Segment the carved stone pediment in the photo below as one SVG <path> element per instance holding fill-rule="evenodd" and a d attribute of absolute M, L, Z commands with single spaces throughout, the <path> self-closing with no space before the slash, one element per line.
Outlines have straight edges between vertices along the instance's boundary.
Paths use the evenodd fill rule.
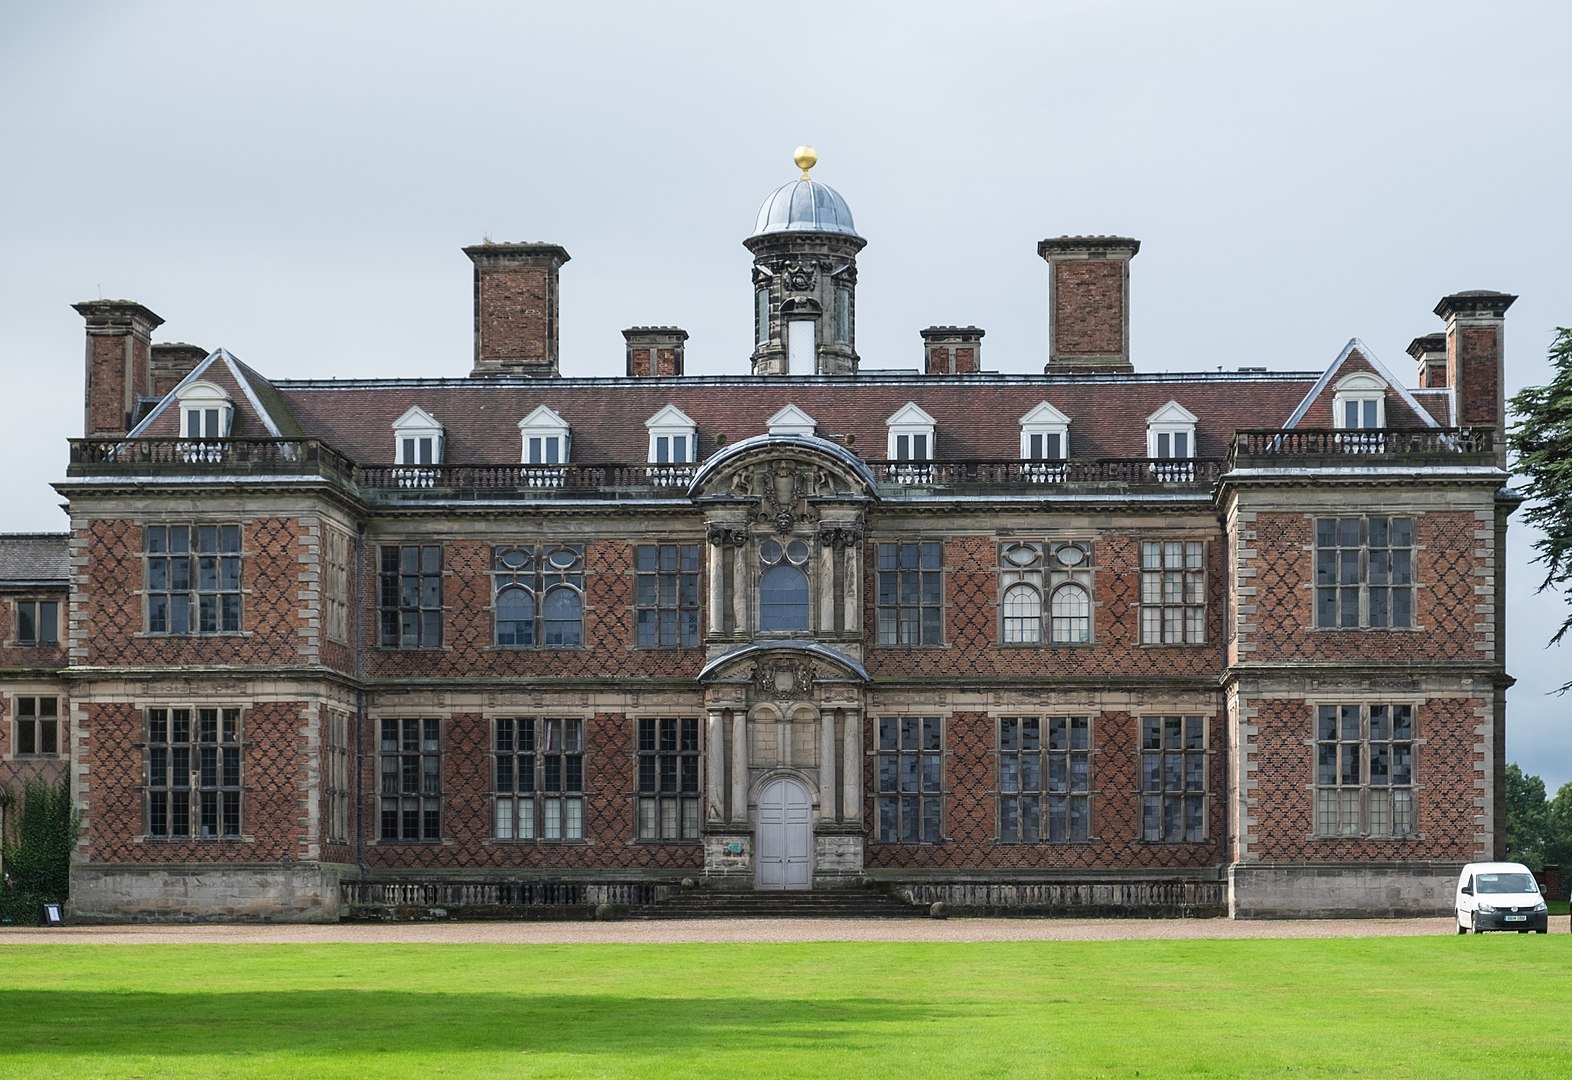
<path fill-rule="evenodd" d="M 757 697 L 780 701 L 809 699 L 816 683 L 816 671 L 812 662 L 804 658 L 777 657 L 755 661 L 752 668 L 751 680 Z"/>
<path fill-rule="evenodd" d="M 698 498 L 734 502 L 747 499 L 757 504 L 752 514 L 758 522 L 771 522 L 784 533 L 800 522 L 817 522 L 817 513 L 807 501 L 843 498 L 861 501 L 878 498 L 875 483 L 865 463 L 844 447 L 826 439 L 805 435 L 763 435 L 739 442 L 716 454 L 700 470 L 689 493 Z"/>

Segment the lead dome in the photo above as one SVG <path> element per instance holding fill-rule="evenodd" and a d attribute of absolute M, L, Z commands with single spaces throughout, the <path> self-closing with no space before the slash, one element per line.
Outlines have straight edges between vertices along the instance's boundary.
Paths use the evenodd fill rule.
<path fill-rule="evenodd" d="M 801 177 L 778 187 L 763 201 L 757 217 L 753 236 L 786 232 L 836 233 L 854 237 L 858 236 L 849 207 L 843 197 L 830 186 L 809 178 L 808 171 L 818 159 L 810 147 L 800 147 L 795 160 L 803 171 Z"/>

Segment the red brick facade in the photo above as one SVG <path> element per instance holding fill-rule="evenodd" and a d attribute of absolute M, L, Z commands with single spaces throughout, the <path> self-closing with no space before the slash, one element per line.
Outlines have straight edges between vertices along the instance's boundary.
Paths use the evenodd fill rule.
<path fill-rule="evenodd" d="M 29 558 L 0 545 L 0 784 L 37 772 L 70 775 L 84 823 L 72 899 L 81 918 L 337 918 L 341 883 L 710 883 L 742 888 L 1048 886 L 1188 891 L 1241 916 L 1433 910 L 1454 865 L 1500 851 L 1505 669 L 1500 641 L 1506 499 L 1498 445 L 1502 293 L 1445 299 L 1452 390 L 1405 391 L 1357 341 L 1324 372 L 1133 375 L 1128 354 L 1128 279 L 1134 239 L 1068 236 L 1040 244 L 1052 281 L 1050 360 L 1042 377 L 981 372 L 977 327 L 928 327 L 921 371 L 859 373 L 851 330 L 857 237 L 847 214 L 828 232 L 768 224 L 750 239 L 761 322 L 750 375 L 686 377 L 679 328 L 628 329 L 626 379 L 562 378 L 557 370 L 557 274 L 567 251 L 545 244 L 475 246 L 475 363 L 467 376 L 416 380 L 268 380 L 223 351 L 165 350 L 161 401 L 142 401 L 154 315 L 137 305 L 80 306 L 89 323 L 87 430 L 60 485 L 73 518 L 44 582 L 63 603 L 59 645 L 13 641 Z M 1032 719 L 1085 745 L 1032 744 L 1031 796 L 1086 807 L 1070 840 L 1008 825 L 1020 779 L 1000 758 Z M 234 414 L 228 432 L 196 443 L 181 432 L 174 366 L 190 364 Z M 59 754 L 19 754 L 17 702 L 44 693 L 59 698 Z M 1336 422 L 1339 379 L 1379 398 L 1386 427 L 1352 431 Z M 415 409 L 436 436 L 426 457 L 395 456 L 394 422 Z M 519 421 L 544 407 L 565 425 L 532 459 Z M 655 456 L 656 435 L 675 417 L 691 461 Z M 796 321 L 795 349 L 816 349 L 813 374 L 792 373 L 782 323 Z M 218 527 L 239 549 L 168 550 Z"/>

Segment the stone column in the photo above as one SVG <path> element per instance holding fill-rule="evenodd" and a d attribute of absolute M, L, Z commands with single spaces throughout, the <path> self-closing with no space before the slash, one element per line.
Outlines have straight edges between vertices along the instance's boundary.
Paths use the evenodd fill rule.
<path fill-rule="evenodd" d="M 835 709 L 823 707 L 820 711 L 820 765 L 821 821 L 840 820 L 842 815 L 837 813 L 836 800 L 836 754 Z"/>
<path fill-rule="evenodd" d="M 859 710 L 847 709 L 844 716 L 843 747 L 844 772 L 842 793 L 843 801 L 842 819 L 847 822 L 861 822 L 863 813 L 863 794 L 862 789 L 863 767 L 862 734 L 862 716 Z"/>
<path fill-rule="evenodd" d="M 708 723 L 706 753 L 706 823 L 716 823 L 725 821 L 726 793 L 724 789 L 725 764 L 724 759 L 725 748 L 724 737 L 724 710 L 712 709 L 708 711 Z"/>
<path fill-rule="evenodd" d="M 730 820 L 734 823 L 747 823 L 748 775 L 747 719 L 744 710 L 738 709 L 733 711 L 732 761 L 733 770 Z"/>
<path fill-rule="evenodd" d="M 820 533 L 816 573 L 818 578 L 817 632 L 821 634 L 834 634 L 836 629 L 835 569 L 836 547 L 832 530 Z"/>
<path fill-rule="evenodd" d="M 710 546 L 708 560 L 708 631 L 711 636 L 721 635 L 727 631 L 724 606 L 726 562 L 726 538 L 723 532 L 712 530 L 709 539 Z"/>
<path fill-rule="evenodd" d="M 745 636 L 751 632 L 748 599 L 750 591 L 749 586 L 749 568 L 746 556 L 748 547 L 746 532 L 738 531 L 733 533 L 731 557 L 732 561 L 733 596 L 733 633 Z"/>
<path fill-rule="evenodd" d="M 846 584 L 843 601 L 845 606 L 844 623 L 846 632 L 862 636 L 861 606 L 863 599 L 863 546 L 861 532 L 852 531 L 845 546 L 845 566 L 844 579 Z"/>

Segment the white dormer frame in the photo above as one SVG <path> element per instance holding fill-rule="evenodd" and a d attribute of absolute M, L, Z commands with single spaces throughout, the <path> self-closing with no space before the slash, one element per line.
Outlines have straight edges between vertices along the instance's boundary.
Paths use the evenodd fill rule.
<path fill-rule="evenodd" d="M 517 424 L 521 433 L 521 463 L 528 465 L 560 465 L 570 462 L 570 427 L 564 419 L 548 406 L 540 405 Z"/>
<path fill-rule="evenodd" d="M 412 466 L 423 465 L 438 465 L 442 463 L 445 437 L 442 423 L 419 406 L 413 406 L 392 423 L 395 439 L 395 464 Z"/>
<path fill-rule="evenodd" d="M 1061 461 L 1069 458 L 1068 433 L 1070 419 L 1048 402 L 1044 401 L 1020 418 L 1020 457 L 1027 461 Z"/>
<path fill-rule="evenodd" d="M 817 425 L 815 420 L 794 404 L 789 403 L 766 420 L 768 434 L 778 435 L 815 436 Z"/>
<path fill-rule="evenodd" d="M 232 429 L 234 410 L 232 397 L 220 385 L 204 380 L 184 384 L 175 394 L 180 408 L 180 434 L 183 439 L 220 439 L 228 437 Z"/>
<path fill-rule="evenodd" d="M 886 420 L 887 435 L 887 460 L 894 461 L 933 460 L 936 456 L 936 420 L 913 402 L 909 402 Z"/>
<path fill-rule="evenodd" d="M 1154 459 L 1190 459 L 1196 456 L 1196 431 L 1197 417 L 1175 401 L 1171 400 L 1147 418 L 1147 457 Z"/>
<path fill-rule="evenodd" d="M 1370 372 L 1356 371 L 1338 380 L 1334 386 L 1333 415 L 1333 428 L 1341 430 L 1372 430 L 1386 428 L 1385 399 L 1388 384 L 1378 376 Z"/>
<path fill-rule="evenodd" d="M 649 435 L 648 462 L 652 464 L 686 464 L 696 461 L 697 438 L 696 423 L 676 406 L 668 404 L 645 422 Z"/>

